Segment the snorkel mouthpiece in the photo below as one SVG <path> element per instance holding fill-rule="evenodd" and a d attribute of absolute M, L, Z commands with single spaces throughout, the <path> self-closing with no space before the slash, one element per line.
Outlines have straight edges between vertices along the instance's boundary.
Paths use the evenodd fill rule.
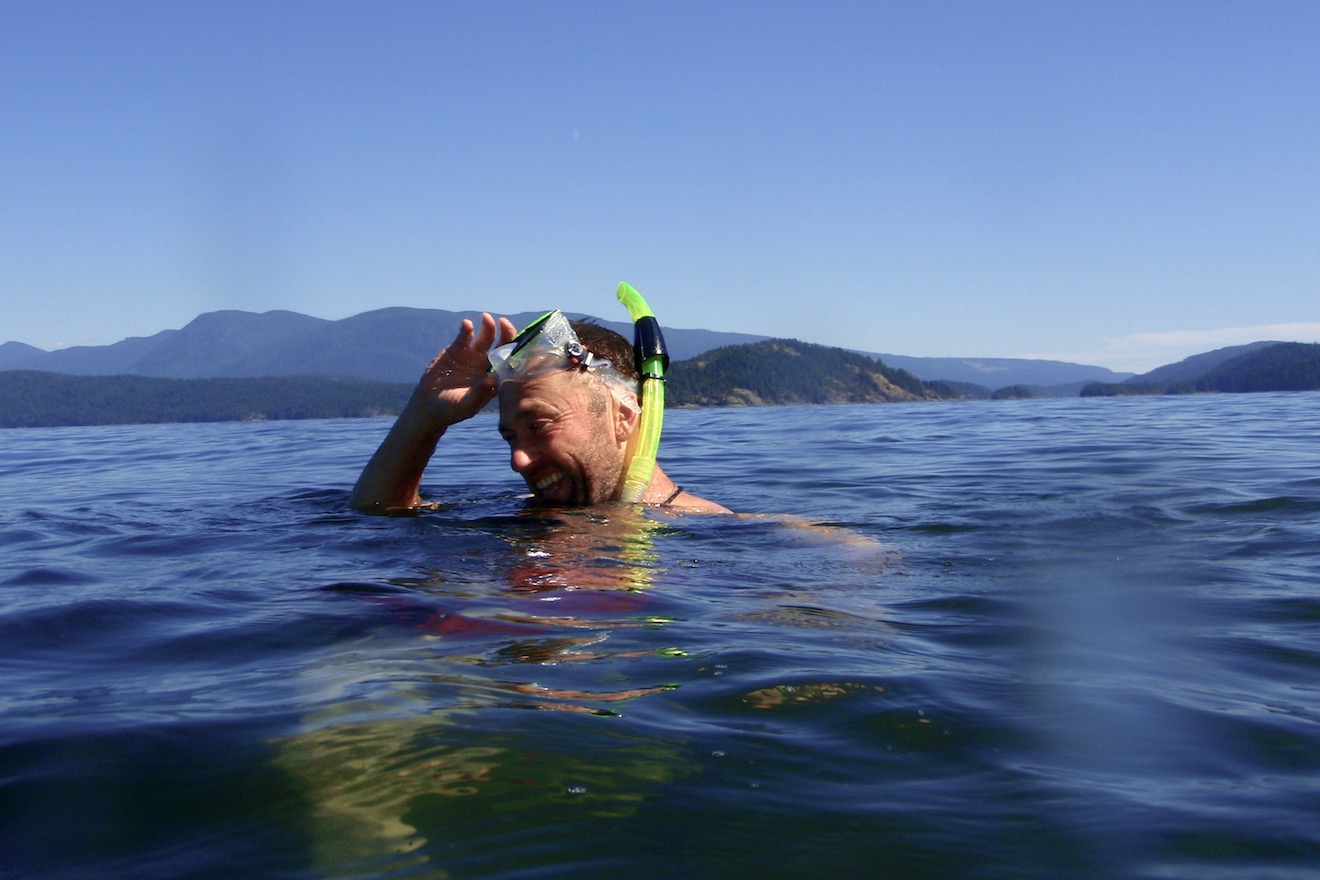
<path fill-rule="evenodd" d="M 626 282 L 621 282 L 617 289 L 617 298 L 627 308 L 634 323 L 634 355 L 638 371 L 641 375 L 641 415 L 639 420 L 637 445 L 626 475 L 621 500 L 630 503 L 641 503 L 653 477 L 662 426 L 665 394 L 664 377 L 670 363 L 658 322 L 642 295 Z"/>

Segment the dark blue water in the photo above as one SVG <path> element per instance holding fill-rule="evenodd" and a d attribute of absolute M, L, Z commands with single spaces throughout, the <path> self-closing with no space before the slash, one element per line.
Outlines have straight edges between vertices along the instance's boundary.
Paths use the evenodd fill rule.
<path fill-rule="evenodd" d="M 4 878 L 600 877 L 604 871 L 633 878 L 896 877 L 1277 878 L 1320 876 L 1320 395 L 1302 394 L 680 411 L 668 415 L 662 461 L 686 487 L 756 517 L 677 518 L 620 510 L 526 515 L 492 420 L 484 416 L 448 435 L 427 484 L 452 506 L 410 517 L 366 517 L 346 509 L 348 489 L 388 425 L 377 420 L 0 431 L 0 875 Z"/>

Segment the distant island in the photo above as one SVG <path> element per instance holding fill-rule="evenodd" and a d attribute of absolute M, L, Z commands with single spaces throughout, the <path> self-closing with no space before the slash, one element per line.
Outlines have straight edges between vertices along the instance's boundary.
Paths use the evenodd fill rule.
<path fill-rule="evenodd" d="M 956 398 L 958 394 L 946 386 L 924 382 L 909 372 L 888 367 L 882 361 L 837 348 L 780 339 L 715 349 L 698 357 L 674 364 L 667 382 L 666 399 L 677 406 L 703 406 L 872 403 Z"/>
<path fill-rule="evenodd" d="M 1120 383 L 1091 383 L 1081 390 L 1082 397 L 1207 393 L 1242 393 L 1280 391 L 1303 391 L 1320 389 L 1320 344 L 1272 342 L 1226 348 L 1196 356 Z"/>
<path fill-rule="evenodd" d="M 453 337 L 459 321 L 472 315 L 434 310 L 385 309 L 336 322 L 288 313 L 217 312 L 202 316 L 183 329 L 106 346 L 48 352 L 11 342 L 0 347 L 0 427 L 37 427 L 112 424 L 390 416 L 399 412 L 424 364 Z M 666 329 L 673 361 L 666 388 L 669 406 L 741 406 L 1012 399 L 1320 389 L 1320 344 L 1261 342 L 1203 353 L 1139 376 L 1116 374 L 1102 368 L 1046 361 L 897 358 L 907 365 L 941 371 L 947 378 L 918 375 L 915 370 L 895 366 L 878 356 L 805 342 L 708 331 Z M 1018 379 L 992 388 L 966 379 L 982 376 Z M 1122 381 L 1085 381 L 1087 376 L 1116 377 Z M 627 334 L 627 324 L 612 327 Z"/>

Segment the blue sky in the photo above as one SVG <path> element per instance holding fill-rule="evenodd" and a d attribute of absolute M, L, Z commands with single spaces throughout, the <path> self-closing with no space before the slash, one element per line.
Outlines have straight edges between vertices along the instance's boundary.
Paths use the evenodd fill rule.
<path fill-rule="evenodd" d="M 182 326 L 203 311 L 288 309 L 333 320 L 387 305 L 516 312 L 554 307 L 622 318 L 613 287 L 625 278 L 647 295 L 663 324 L 757 333 L 912 356 L 1047 357 L 1139 371 L 1219 346 L 1268 338 L 1320 342 L 1320 4 L 1313 2 L 406 2 L 6 2 L 0 13 L 0 338 L 50 348 L 111 342 Z"/>

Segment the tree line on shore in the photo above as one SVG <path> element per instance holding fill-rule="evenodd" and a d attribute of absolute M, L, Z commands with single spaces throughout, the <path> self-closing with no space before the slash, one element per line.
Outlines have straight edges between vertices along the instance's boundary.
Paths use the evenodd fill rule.
<path fill-rule="evenodd" d="M 135 376 L 79 376 L 31 371 L 0 372 L 0 427 L 51 427 L 84 425 L 364 417 L 397 413 L 412 390 L 410 385 L 320 377 L 291 377 L 240 379 L 170 379 Z"/>
<path fill-rule="evenodd" d="M 0 372 L 0 427 L 47 427 L 75 425 L 361 417 L 397 415 L 413 388 L 410 384 L 318 377 L 171 379 L 134 376 L 78 376 L 32 371 Z M 906 371 L 892 369 L 871 358 L 839 349 L 786 340 L 775 340 L 715 349 L 698 358 L 676 362 L 670 371 L 666 397 L 668 406 L 755 405 L 880 402 L 958 397 L 958 393 L 939 383 L 925 383 Z"/>
<path fill-rule="evenodd" d="M 0 427 L 48 427 L 77 425 L 364 417 L 397 415 L 412 390 L 411 384 L 316 376 L 261 378 L 170 379 L 135 376 L 79 376 L 33 371 L 0 371 Z M 667 384 L 667 405 L 681 406 L 821 404 L 1032 397 L 1032 389 L 1015 385 L 992 394 L 989 389 L 959 383 L 923 381 L 907 371 L 887 367 L 882 361 L 841 349 L 781 339 L 718 348 L 672 365 Z M 1278 343 L 1223 362 L 1196 378 L 1165 382 L 1134 382 L 1086 385 L 1081 396 L 1320 389 L 1320 344 Z"/>

